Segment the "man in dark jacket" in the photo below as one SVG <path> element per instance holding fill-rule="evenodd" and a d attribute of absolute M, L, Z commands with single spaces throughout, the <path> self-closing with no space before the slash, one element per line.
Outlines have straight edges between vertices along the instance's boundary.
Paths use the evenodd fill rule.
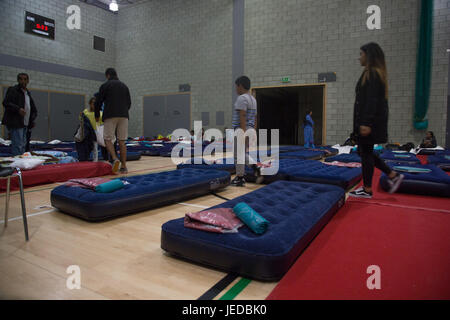
<path fill-rule="evenodd" d="M 116 71 L 112 68 L 108 68 L 105 73 L 107 80 L 100 88 L 97 97 L 95 105 L 95 117 L 98 122 L 100 119 L 100 108 L 104 102 L 103 118 L 104 126 L 104 138 L 106 147 L 113 161 L 113 172 L 117 173 L 121 164 L 120 173 L 127 173 L 126 160 L 126 141 L 128 137 L 128 128 L 129 110 L 131 106 L 131 101 L 129 89 L 124 83 L 119 80 Z M 120 150 L 120 161 L 119 161 L 114 147 L 112 142 L 115 138 L 116 132 Z"/>
<path fill-rule="evenodd" d="M 2 124 L 6 126 L 9 132 L 11 139 L 11 147 L 13 156 L 24 154 L 27 141 L 27 131 L 35 126 L 35 120 L 37 116 L 37 109 L 29 91 L 26 89 L 29 82 L 29 76 L 24 73 L 20 73 L 17 77 L 18 82 L 17 86 L 9 87 L 3 102 L 4 112 Z"/>

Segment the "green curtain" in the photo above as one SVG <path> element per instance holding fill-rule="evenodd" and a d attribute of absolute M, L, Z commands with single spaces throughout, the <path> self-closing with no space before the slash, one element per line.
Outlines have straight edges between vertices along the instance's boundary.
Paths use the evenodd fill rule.
<path fill-rule="evenodd" d="M 414 126 L 416 129 L 423 130 L 428 128 L 428 120 L 426 119 L 429 103 L 431 79 L 432 57 L 433 20 L 433 0 L 421 0 L 420 22 L 419 39 L 417 64 L 416 77 L 415 105 L 414 122 Z"/>

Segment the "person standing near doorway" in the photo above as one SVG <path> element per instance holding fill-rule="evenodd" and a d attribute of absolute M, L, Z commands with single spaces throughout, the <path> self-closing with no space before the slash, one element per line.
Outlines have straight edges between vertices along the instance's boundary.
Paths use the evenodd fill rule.
<path fill-rule="evenodd" d="M 241 129 L 245 132 L 249 129 L 256 129 L 257 101 L 250 93 L 251 83 L 249 78 L 245 76 L 240 76 L 235 82 L 237 95 L 239 95 L 235 103 L 234 107 L 232 120 L 233 130 Z M 234 139 L 234 158 L 236 169 L 236 177 L 231 181 L 231 185 L 241 187 L 245 186 L 245 181 L 244 177 L 245 173 L 245 166 L 249 161 L 249 141 L 247 137 L 244 138 L 245 150 L 245 163 L 241 164 L 238 163 L 238 152 L 239 148 L 237 136 L 235 134 Z M 255 163 L 252 167 L 257 178 L 257 183 L 260 183 L 261 177 L 260 172 Z"/>
<path fill-rule="evenodd" d="M 17 77 L 18 85 L 8 88 L 3 104 L 4 108 L 4 113 L 2 121 L 2 124 L 6 126 L 9 132 L 11 140 L 12 155 L 14 156 L 23 154 L 25 152 L 28 139 L 28 131 L 30 131 L 29 136 L 31 138 L 31 130 L 35 125 L 35 120 L 37 116 L 37 109 L 29 91 L 28 91 L 27 86 L 29 82 L 29 76 L 25 73 L 19 73 Z"/>
<path fill-rule="evenodd" d="M 120 173 L 124 174 L 128 172 L 126 164 L 127 153 L 126 146 L 126 141 L 128 137 L 128 128 L 129 110 L 131 106 L 131 99 L 129 89 L 124 83 L 119 80 L 116 70 L 112 68 L 109 68 L 104 72 L 107 80 L 100 88 L 95 103 L 95 116 L 97 123 L 100 119 L 100 108 L 104 102 L 103 118 L 104 126 L 104 138 L 106 147 L 112 158 L 113 164 L 113 173 L 117 173 L 121 164 Z M 114 139 L 116 132 L 119 141 L 120 157 L 120 162 L 112 142 Z"/>
<path fill-rule="evenodd" d="M 356 87 L 356 96 L 354 108 L 354 124 L 353 134 L 358 145 L 358 152 L 361 158 L 363 177 L 363 186 L 349 193 L 349 196 L 363 198 L 372 198 L 373 193 L 372 188 L 372 180 L 374 172 L 374 167 L 376 167 L 385 173 L 388 177 L 389 189 L 389 193 L 396 192 L 402 181 L 404 176 L 392 170 L 374 151 L 374 144 L 379 144 L 386 143 L 388 139 L 388 89 L 387 72 L 384 53 L 378 44 L 374 43 L 370 43 L 361 47 L 359 60 L 364 69 Z"/>
<path fill-rule="evenodd" d="M 314 141 L 314 122 L 312 118 L 312 111 L 308 110 L 306 114 L 306 116 L 304 120 L 304 135 L 305 145 L 304 143 L 305 148 L 315 148 Z"/>

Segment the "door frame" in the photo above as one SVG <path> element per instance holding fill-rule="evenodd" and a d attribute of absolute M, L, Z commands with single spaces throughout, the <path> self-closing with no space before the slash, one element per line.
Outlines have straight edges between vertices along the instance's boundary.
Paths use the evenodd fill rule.
<path fill-rule="evenodd" d="M 176 95 L 189 95 L 189 126 L 188 131 L 192 130 L 192 93 L 191 91 L 187 91 L 185 92 L 163 93 L 142 95 L 142 100 L 142 132 L 142 136 L 146 137 L 144 133 L 145 129 L 145 125 L 144 120 L 145 120 L 144 113 L 144 99 L 147 97 L 163 96 Z"/>
<path fill-rule="evenodd" d="M 326 116 L 327 94 L 327 83 L 311 83 L 309 84 L 290 84 L 282 85 L 264 86 L 260 86 L 252 87 L 251 90 L 252 94 L 256 99 L 256 90 L 259 89 L 284 88 L 289 87 L 314 87 L 319 86 L 323 87 L 323 96 L 322 117 L 322 145 L 326 145 Z"/>

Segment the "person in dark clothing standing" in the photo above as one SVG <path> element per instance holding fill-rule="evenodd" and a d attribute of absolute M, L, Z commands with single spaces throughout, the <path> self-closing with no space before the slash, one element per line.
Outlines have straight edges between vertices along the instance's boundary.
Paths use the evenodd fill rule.
<path fill-rule="evenodd" d="M 361 158 L 363 177 L 363 187 L 357 189 L 349 193 L 350 196 L 364 198 L 371 198 L 373 193 L 372 190 L 372 180 L 375 166 L 389 177 L 390 193 L 396 192 L 402 181 L 404 176 L 394 171 L 388 166 L 384 162 L 378 155 L 374 153 L 374 144 L 386 143 L 388 139 L 387 126 L 388 128 L 388 88 L 387 73 L 384 53 L 378 44 L 374 43 L 370 43 L 361 47 L 360 56 L 360 64 L 365 68 L 356 86 L 356 98 L 354 108 L 354 120 L 353 133 L 358 145 L 358 152 Z"/>
<path fill-rule="evenodd" d="M 121 164 L 120 173 L 127 173 L 126 160 L 127 156 L 126 143 L 128 136 L 128 128 L 129 110 L 131 106 L 131 102 L 130 93 L 128 87 L 122 82 L 118 78 L 117 72 L 112 68 L 108 68 L 105 73 L 107 81 L 100 87 L 95 104 L 95 115 L 96 121 L 100 121 L 100 108 L 104 102 L 103 118 L 104 126 L 104 138 L 106 147 L 113 160 L 113 172 L 117 173 Z M 118 159 L 113 143 L 116 132 L 120 150 L 120 162 Z"/>
<path fill-rule="evenodd" d="M 312 118 L 312 111 L 308 110 L 305 117 L 303 126 L 304 128 L 304 137 L 305 145 L 304 143 L 305 148 L 315 148 L 314 141 L 314 122 Z"/>
<path fill-rule="evenodd" d="M 27 132 L 35 126 L 35 120 L 37 116 L 37 109 L 29 91 L 26 89 L 29 82 L 29 76 L 25 73 L 20 73 L 17 77 L 18 85 L 11 87 L 9 87 L 3 102 L 4 110 L 4 114 L 2 120 L 2 124 L 6 126 L 9 132 L 11 140 L 12 154 L 14 156 L 24 154 L 27 143 Z"/>

